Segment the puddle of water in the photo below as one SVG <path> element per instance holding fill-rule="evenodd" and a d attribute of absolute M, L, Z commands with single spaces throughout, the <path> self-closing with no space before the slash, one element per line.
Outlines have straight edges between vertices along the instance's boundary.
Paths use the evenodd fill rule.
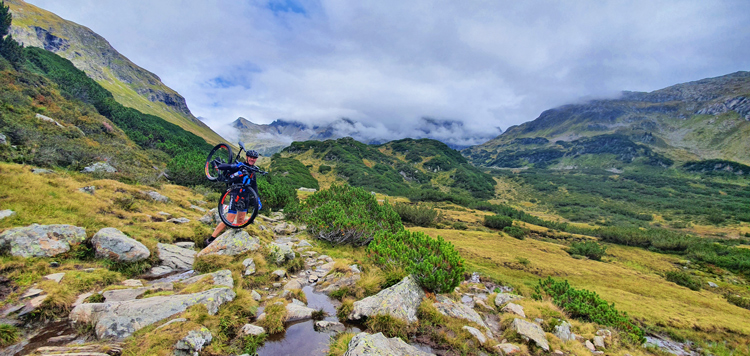
<path fill-rule="evenodd" d="M 270 335 L 263 346 L 257 350 L 258 356 L 281 356 L 304 355 L 326 355 L 332 334 L 334 333 L 318 332 L 314 330 L 314 320 L 308 320 L 285 324 L 286 328 L 285 332 Z M 336 317 L 336 308 L 333 301 L 324 294 L 315 292 L 311 286 L 306 286 L 302 289 L 306 296 L 308 303 L 308 307 L 318 310 L 323 309 L 327 314 L 324 320 L 331 321 L 338 321 Z M 363 330 L 354 325 L 345 324 L 348 332 L 360 333 Z"/>

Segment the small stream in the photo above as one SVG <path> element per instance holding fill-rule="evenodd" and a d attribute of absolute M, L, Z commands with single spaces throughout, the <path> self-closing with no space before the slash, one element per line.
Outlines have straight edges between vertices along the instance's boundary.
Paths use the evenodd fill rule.
<path fill-rule="evenodd" d="M 325 332 L 318 332 L 314 330 L 314 320 L 307 320 L 286 324 L 285 332 L 270 335 L 263 346 L 257 350 L 258 356 L 281 356 L 304 355 L 325 355 L 328 350 L 328 346 L 331 338 L 334 334 Z M 318 310 L 322 308 L 327 314 L 324 320 L 331 321 L 338 321 L 335 306 L 330 298 L 324 294 L 315 292 L 312 286 L 306 286 L 302 288 L 307 299 L 308 307 Z M 363 330 L 355 325 L 345 324 L 348 332 L 358 333 Z"/>

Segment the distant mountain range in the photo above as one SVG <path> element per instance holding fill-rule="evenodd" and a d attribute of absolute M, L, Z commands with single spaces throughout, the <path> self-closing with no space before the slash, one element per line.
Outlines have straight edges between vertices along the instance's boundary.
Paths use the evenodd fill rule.
<path fill-rule="evenodd" d="M 664 166 L 691 161 L 718 159 L 750 164 L 750 72 L 742 72 L 675 85 L 651 92 L 623 92 L 618 99 L 594 100 L 584 103 L 567 105 L 545 111 L 535 120 L 509 128 L 500 136 L 483 144 L 464 149 L 462 153 L 478 166 L 506 168 L 545 167 L 562 169 L 580 167 L 617 168 L 635 162 Z"/>

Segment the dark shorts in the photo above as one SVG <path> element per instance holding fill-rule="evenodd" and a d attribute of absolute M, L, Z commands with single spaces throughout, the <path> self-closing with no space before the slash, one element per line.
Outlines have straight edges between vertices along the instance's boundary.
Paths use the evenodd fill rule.
<path fill-rule="evenodd" d="M 230 195 L 231 200 L 228 212 L 230 214 L 235 214 L 238 212 L 247 212 L 249 208 L 253 206 L 251 200 L 250 195 L 250 189 L 241 188 L 232 192 L 231 197 Z"/>

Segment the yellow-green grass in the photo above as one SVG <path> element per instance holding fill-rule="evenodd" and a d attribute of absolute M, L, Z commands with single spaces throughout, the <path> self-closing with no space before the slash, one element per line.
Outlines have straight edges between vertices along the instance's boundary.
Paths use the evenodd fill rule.
<path fill-rule="evenodd" d="M 739 308 L 725 301 L 720 295 L 704 290 L 696 292 L 667 281 L 657 273 L 672 269 L 679 259 L 674 256 L 658 254 L 637 248 L 608 245 L 609 262 L 599 262 L 572 258 L 564 250 L 564 246 L 532 239 L 520 240 L 498 234 L 478 231 L 455 231 L 416 227 L 409 230 L 424 232 L 434 237 L 439 235 L 454 244 L 462 256 L 466 259 L 468 271 L 476 271 L 518 288 L 521 292 L 528 294 L 539 279 L 549 276 L 568 280 L 574 288 L 592 290 L 609 302 L 614 302 L 618 310 L 624 311 L 649 327 L 665 328 L 694 339 L 721 341 L 726 338 L 735 338 L 750 340 L 750 310 Z M 525 265 L 518 262 L 517 258 L 527 259 L 530 263 Z"/>

